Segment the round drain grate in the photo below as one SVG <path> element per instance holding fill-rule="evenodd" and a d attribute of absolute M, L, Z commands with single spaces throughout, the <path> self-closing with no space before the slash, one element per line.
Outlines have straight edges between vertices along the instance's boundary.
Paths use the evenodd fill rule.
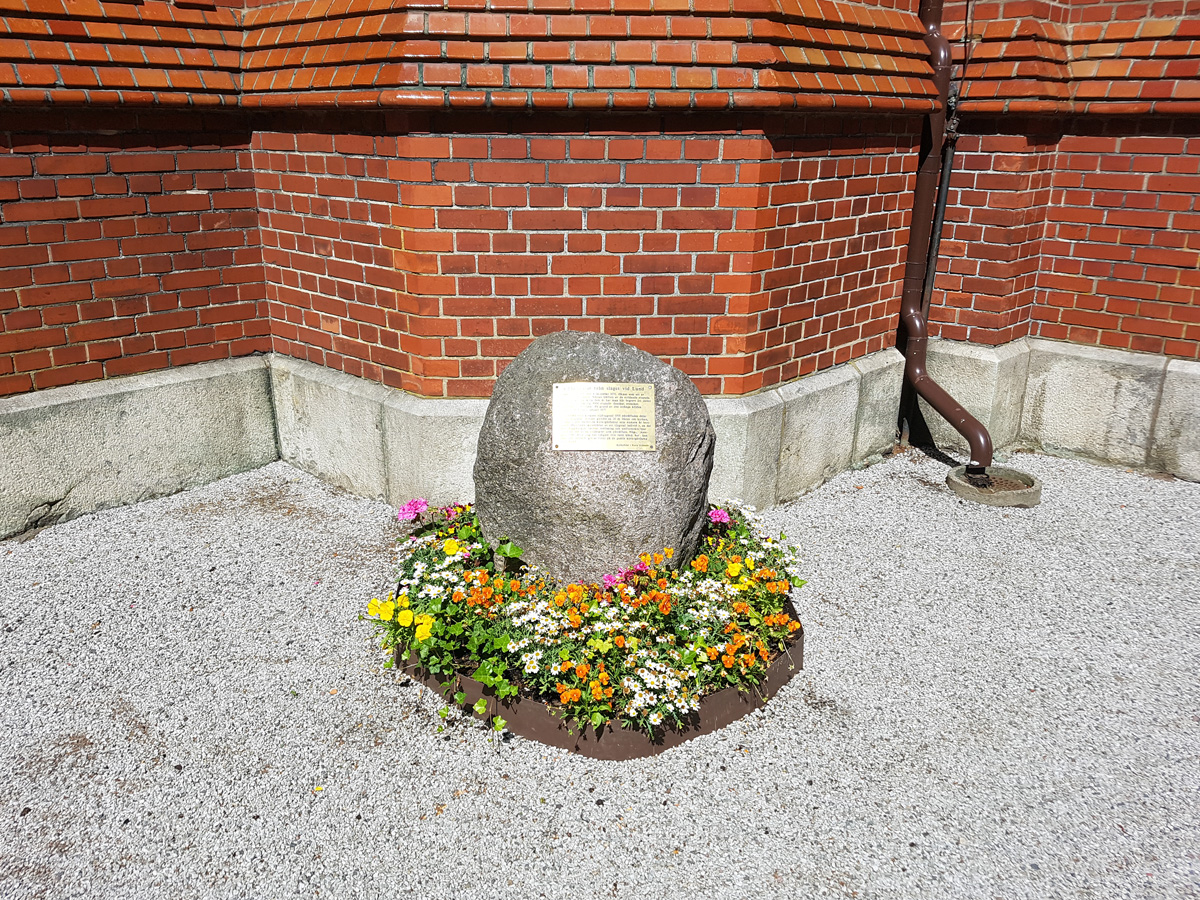
<path fill-rule="evenodd" d="M 1002 467 L 988 467 L 984 476 L 966 475 L 966 467 L 957 467 L 947 475 L 946 484 L 962 498 L 986 505 L 1018 507 L 1032 507 L 1037 505 L 1041 498 L 1041 483 L 1031 475 L 1015 470 Z"/>

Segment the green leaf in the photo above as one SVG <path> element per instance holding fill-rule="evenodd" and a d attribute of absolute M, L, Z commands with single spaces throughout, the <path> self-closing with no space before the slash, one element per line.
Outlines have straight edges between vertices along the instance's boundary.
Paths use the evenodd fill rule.
<path fill-rule="evenodd" d="M 466 698 L 465 692 L 459 690 L 454 696 L 455 702 L 459 705 L 465 704 Z"/>
<path fill-rule="evenodd" d="M 388 669 L 393 668 L 394 664 L 394 658 L 390 657 L 383 663 L 383 668 Z"/>
<path fill-rule="evenodd" d="M 486 711 L 487 705 L 486 699 L 481 697 L 472 707 L 477 714 L 482 714 Z"/>
<path fill-rule="evenodd" d="M 439 717 L 446 719 L 449 713 L 449 706 L 440 709 L 438 712 Z"/>
<path fill-rule="evenodd" d="M 498 732 L 503 730 L 507 723 L 507 720 L 498 715 L 493 718 L 493 730 Z"/>
<path fill-rule="evenodd" d="M 509 637 L 506 635 L 501 635 L 494 638 L 493 645 L 496 650 L 507 651 L 509 644 Z"/>
<path fill-rule="evenodd" d="M 496 553 L 507 558 L 519 558 L 523 552 L 522 548 L 516 545 L 510 540 L 505 540 L 505 542 L 500 544 L 496 549 Z"/>
<path fill-rule="evenodd" d="M 561 660 L 566 660 L 570 659 L 571 654 L 569 649 L 565 647 L 561 647 L 559 652 L 559 656 Z"/>
<path fill-rule="evenodd" d="M 598 712 L 593 712 L 591 716 L 591 722 L 594 727 L 598 727 L 604 722 L 604 717 Z"/>

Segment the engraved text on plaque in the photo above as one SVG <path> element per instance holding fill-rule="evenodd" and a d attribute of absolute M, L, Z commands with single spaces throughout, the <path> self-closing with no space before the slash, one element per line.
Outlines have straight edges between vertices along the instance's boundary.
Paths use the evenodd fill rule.
<path fill-rule="evenodd" d="M 570 382 L 554 384 L 552 402 L 552 445 L 555 450 L 655 451 L 655 410 L 654 385 L 649 383 Z"/>

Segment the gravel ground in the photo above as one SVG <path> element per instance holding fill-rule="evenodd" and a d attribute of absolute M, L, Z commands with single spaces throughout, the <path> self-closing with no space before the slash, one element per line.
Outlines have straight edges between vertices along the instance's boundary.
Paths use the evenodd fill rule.
<path fill-rule="evenodd" d="M 945 466 L 912 452 L 834 481 L 766 518 L 798 545 L 809 580 L 797 603 L 807 629 L 806 667 L 763 712 L 652 759 L 621 763 L 590 761 L 456 719 L 440 734 L 435 695 L 384 670 L 358 612 L 389 577 L 394 520 L 388 507 L 336 492 L 281 462 L 172 497 L 99 513 L 0 546 L 0 775 L 3 779 L 0 897 L 676 897 L 1122 898 L 1200 897 L 1200 616 L 1200 486 L 1069 461 L 1021 454 L 1012 464 L 1044 479 L 1044 503 L 1035 510 L 1001 510 L 960 502 L 944 485 Z"/>

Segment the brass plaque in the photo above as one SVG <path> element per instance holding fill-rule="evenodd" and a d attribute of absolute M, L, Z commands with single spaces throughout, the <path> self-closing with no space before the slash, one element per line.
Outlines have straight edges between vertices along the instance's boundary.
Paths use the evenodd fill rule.
<path fill-rule="evenodd" d="M 557 450 L 652 451 L 656 450 L 654 385 L 647 383 L 616 383 L 576 382 L 554 384 L 552 400 L 552 447 Z"/>

